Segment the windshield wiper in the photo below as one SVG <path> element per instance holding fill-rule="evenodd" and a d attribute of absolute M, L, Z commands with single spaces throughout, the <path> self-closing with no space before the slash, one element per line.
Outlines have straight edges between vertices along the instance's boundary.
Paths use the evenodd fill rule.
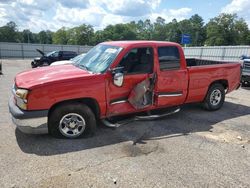
<path fill-rule="evenodd" d="M 84 69 L 88 71 L 89 71 L 87 66 L 86 66 L 82 64 L 78 64 L 77 66 L 79 66 L 79 67 Z"/>

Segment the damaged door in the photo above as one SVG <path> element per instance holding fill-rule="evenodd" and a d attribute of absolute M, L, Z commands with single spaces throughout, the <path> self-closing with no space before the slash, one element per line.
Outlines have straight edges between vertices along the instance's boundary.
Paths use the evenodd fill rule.
<path fill-rule="evenodd" d="M 109 82 L 109 102 L 108 115 L 114 115 L 126 113 L 131 112 L 148 107 L 152 104 L 152 95 L 149 90 L 150 90 L 152 86 L 153 70 L 153 58 L 154 60 L 153 51 L 153 47 L 145 47 L 143 48 L 134 48 L 128 52 L 126 54 L 119 63 L 117 67 L 118 73 L 123 73 L 123 82 L 121 86 L 116 85 L 113 80 Z M 117 74 L 113 76 L 114 78 Z"/>

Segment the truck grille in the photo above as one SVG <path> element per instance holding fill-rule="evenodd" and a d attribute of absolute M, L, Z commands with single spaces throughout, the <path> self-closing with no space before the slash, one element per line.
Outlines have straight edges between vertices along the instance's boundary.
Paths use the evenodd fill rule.
<path fill-rule="evenodd" d="M 244 61 L 243 69 L 246 71 L 250 71 L 250 62 L 246 61 Z"/>

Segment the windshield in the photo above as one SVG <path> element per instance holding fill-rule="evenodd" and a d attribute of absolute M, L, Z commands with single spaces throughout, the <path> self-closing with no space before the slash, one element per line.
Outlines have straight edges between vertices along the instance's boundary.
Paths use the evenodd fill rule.
<path fill-rule="evenodd" d="M 46 54 L 47 57 L 51 56 L 55 53 L 57 52 L 55 51 L 53 51 Z"/>
<path fill-rule="evenodd" d="M 113 46 L 109 45 L 105 45 L 99 44 L 90 50 L 81 60 L 76 63 L 73 64 L 79 67 L 87 69 L 89 71 L 96 73 L 102 73 L 106 71 L 108 67 L 112 64 L 114 60 L 122 49 L 121 47 Z"/>
<path fill-rule="evenodd" d="M 70 61 L 73 61 L 75 63 L 80 62 L 82 59 L 86 54 L 84 53 L 82 54 L 81 54 L 75 57 L 70 59 Z"/>

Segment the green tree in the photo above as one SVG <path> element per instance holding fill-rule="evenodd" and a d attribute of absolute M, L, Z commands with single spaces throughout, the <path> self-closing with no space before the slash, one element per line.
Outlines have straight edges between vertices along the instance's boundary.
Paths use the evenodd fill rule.
<path fill-rule="evenodd" d="M 240 19 L 235 21 L 235 30 L 237 38 L 236 39 L 236 44 L 245 45 L 249 45 L 250 43 L 249 39 L 248 36 L 249 38 L 249 33 L 248 26 L 244 19 L 240 18 Z"/>
<path fill-rule="evenodd" d="M 155 40 L 158 40 L 163 41 L 167 39 L 168 38 L 167 35 L 167 28 L 165 23 L 165 19 L 161 18 L 163 17 L 158 17 L 156 20 L 155 24 L 154 22 L 154 29 L 152 38 Z"/>
<path fill-rule="evenodd" d="M 99 30 L 95 32 L 94 35 L 94 44 L 97 44 L 105 41 L 105 39 L 103 35 L 103 31 L 101 30 Z"/>
<path fill-rule="evenodd" d="M 239 19 L 236 14 L 222 14 L 217 17 L 211 19 L 207 25 L 207 36 L 206 45 L 235 45 L 246 44 L 248 40 L 248 35 L 249 31 L 246 23 L 243 19 Z"/>
<path fill-rule="evenodd" d="M 67 32 L 65 27 L 62 27 L 62 28 L 56 31 L 52 36 L 52 40 L 54 44 L 67 44 L 69 39 L 68 40 Z"/>
<path fill-rule="evenodd" d="M 47 40 L 47 35 L 45 31 L 41 31 L 38 33 L 38 37 L 39 43 L 44 44 L 46 44 Z"/>
<path fill-rule="evenodd" d="M 194 15 L 190 17 L 192 18 L 183 20 L 178 23 L 181 34 L 189 34 L 191 37 L 191 42 L 190 46 L 200 46 L 204 44 L 206 36 L 206 32 L 204 24 L 202 17 L 201 17 L 197 14 Z"/>
<path fill-rule="evenodd" d="M 72 28 L 67 31 L 68 40 L 68 44 L 83 45 L 93 45 L 94 43 L 94 30 L 92 26 L 90 25 L 83 24 L 77 27 Z"/>
<path fill-rule="evenodd" d="M 204 23 L 203 18 L 197 14 L 194 15 L 190 17 L 192 18 L 189 19 L 191 24 L 191 32 L 192 46 L 200 46 L 204 45 L 206 37 L 206 29 Z"/>
<path fill-rule="evenodd" d="M 136 40 L 136 34 L 135 29 L 133 24 L 129 23 L 127 24 L 123 24 L 109 25 L 102 31 L 97 32 L 96 38 L 96 42 L 99 42 L 113 40 Z"/>
<path fill-rule="evenodd" d="M 18 38 L 17 25 L 16 26 L 15 22 L 11 21 L 12 22 L 8 22 L 5 26 L 1 27 L 0 28 L 0 41 L 3 42 L 18 42 Z"/>
<path fill-rule="evenodd" d="M 44 44 L 51 44 L 52 42 L 52 37 L 53 33 L 51 31 L 47 30 L 47 31 L 42 30 L 44 31 L 40 31 L 37 35 L 37 39 L 39 43 Z"/>
<path fill-rule="evenodd" d="M 180 43 L 181 41 L 181 34 L 182 34 L 179 28 L 179 24 L 176 19 L 173 19 L 170 23 L 166 24 L 166 37 L 167 35 L 166 40 L 168 41 Z"/>
<path fill-rule="evenodd" d="M 26 43 L 32 43 L 36 42 L 36 37 L 30 30 L 26 29 L 22 31 L 21 34 L 22 37 L 21 42 Z"/>
<path fill-rule="evenodd" d="M 145 21 L 139 20 L 137 23 L 137 38 L 141 40 L 152 40 L 153 38 L 154 26 L 151 22 L 150 19 L 146 19 Z"/>

